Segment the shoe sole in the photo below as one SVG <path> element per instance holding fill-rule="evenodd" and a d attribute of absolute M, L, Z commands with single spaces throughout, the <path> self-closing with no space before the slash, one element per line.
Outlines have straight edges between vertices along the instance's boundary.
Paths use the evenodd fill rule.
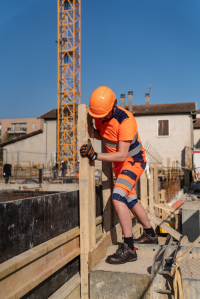
<path fill-rule="evenodd" d="M 114 262 L 110 262 L 110 261 L 106 259 L 105 262 L 111 264 L 124 264 L 128 262 L 136 261 L 137 259 L 137 257 L 123 262 L 116 262 L 118 263 Z"/>

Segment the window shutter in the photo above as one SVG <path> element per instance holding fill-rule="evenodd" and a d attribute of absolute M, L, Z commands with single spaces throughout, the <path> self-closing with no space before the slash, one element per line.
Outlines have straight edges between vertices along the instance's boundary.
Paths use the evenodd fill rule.
<path fill-rule="evenodd" d="M 158 120 L 158 136 L 169 136 L 169 120 Z"/>

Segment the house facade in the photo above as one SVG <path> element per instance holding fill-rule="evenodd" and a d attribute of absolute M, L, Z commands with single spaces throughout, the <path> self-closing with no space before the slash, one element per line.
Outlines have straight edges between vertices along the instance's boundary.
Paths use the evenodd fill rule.
<path fill-rule="evenodd" d="M 57 109 L 53 109 L 37 118 L 43 125 L 43 129 L 37 130 L 28 134 L 0 144 L 0 147 L 3 147 L 4 151 L 3 152 L 3 160 L 9 162 L 13 162 L 20 161 L 29 162 L 37 164 L 43 164 L 46 166 L 52 167 L 56 161 L 56 123 L 57 117 L 56 115 Z"/>
<path fill-rule="evenodd" d="M 190 159 L 192 164 L 192 151 L 194 143 L 193 132 L 193 126 L 196 119 L 196 103 L 177 103 L 173 104 L 159 104 L 133 105 L 133 114 L 135 117 L 138 125 L 138 129 L 143 146 L 150 144 L 162 158 L 162 164 L 165 166 L 170 166 L 174 165 L 181 166 L 185 166 L 186 162 L 186 154 L 190 153 Z M 148 148 L 146 148 L 147 152 L 148 155 Z"/>
<path fill-rule="evenodd" d="M 33 118 L 18 118 L 16 119 L 0 119 L 0 142 L 3 142 L 13 138 L 17 138 L 18 137 L 23 136 L 32 132 L 39 131 L 37 130 L 43 129 L 44 120 L 43 119 Z"/>

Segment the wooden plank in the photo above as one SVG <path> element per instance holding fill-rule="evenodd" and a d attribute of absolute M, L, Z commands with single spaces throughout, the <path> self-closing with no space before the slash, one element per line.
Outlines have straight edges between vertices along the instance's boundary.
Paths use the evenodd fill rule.
<path fill-rule="evenodd" d="M 147 179 L 146 172 L 144 171 L 141 176 L 140 179 L 140 192 L 141 204 L 144 208 L 146 210 L 148 206 L 147 199 Z"/>
<path fill-rule="evenodd" d="M 165 201 L 166 199 L 165 198 L 166 190 L 162 189 L 161 192 L 161 203 L 164 207 Z M 166 218 L 165 211 L 166 210 L 162 209 L 162 220 L 165 220 Z"/>
<path fill-rule="evenodd" d="M 75 275 L 69 280 L 60 288 L 52 295 L 48 298 L 51 299 L 65 299 L 76 298 L 76 299 L 80 298 L 80 281 L 81 283 L 80 274 L 78 273 Z M 77 295 L 75 298 L 75 294 Z"/>
<path fill-rule="evenodd" d="M 112 204 L 111 199 L 113 184 L 112 167 L 112 163 L 103 161 L 102 164 L 102 187 L 103 207 L 103 230 L 104 234 L 109 231 L 112 227 Z M 107 151 L 106 150 L 104 145 L 102 141 L 102 152 L 104 153 Z"/>
<path fill-rule="evenodd" d="M 163 221 L 161 219 L 150 213 L 148 213 L 148 217 L 149 219 L 154 221 L 159 227 L 163 228 L 163 229 L 177 240 L 179 240 L 182 235 L 176 231 L 172 228 L 170 227 Z"/>
<path fill-rule="evenodd" d="M 154 173 L 152 167 L 150 170 L 149 188 L 149 210 L 151 214 L 154 214 L 154 202 L 153 187 L 154 178 L 153 175 Z M 156 228 L 154 221 L 151 220 L 150 222 L 152 227 L 153 227 L 154 231 L 155 230 L 155 226 Z"/>
<path fill-rule="evenodd" d="M 141 224 L 140 223 L 136 223 L 138 224 L 134 225 L 133 229 L 132 227 L 132 232 L 135 238 L 139 238 L 143 230 L 143 228 Z"/>
<path fill-rule="evenodd" d="M 171 213 L 178 214 L 180 211 L 180 209 L 174 210 L 176 209 L 174 209 L 170 206 L 166 204 L 165 205 L 159 204 L 154 203 L 154 207 L 156 207 L 162 209 L 166 211 L 173 212 Z"/>
<path fill-rule="evenodd" d="M 30 263 L 34 262 L 37 259 L 44 255 L 49 253 L 59 247 L 63 245 L 73 239 L 80 235 L 80 229 L 77 227 L 73 229 L 52 239 L 25 252 L 5 262 L 0 265 L 0 280 L 11 274 L 16 271 Z"/>
<path fill-rule="evenodd" d="M 102 237 L 100 241 L 90 250 L 89 255 L 89 272 L 99 261 L 100 263 L 101 259 L 105 257 L 107 248 L 112 245 L 115 244 L 117 244 L 117 242 L 120 242 L 122 238 L 122 229 L 120 223 L 119 223 L 114 227 Z"/>
<path fill-rule="evenodd" d="M 89 298 L 89 288 L 88 265 L 88 254 L 91 248 L 95 246 L 96 240 L 96 231 L 95 214 L 96 210 L 95 205 L 95 171 L 94 162 L 80 156 L 79 177 L 79 185 L 80 219 L 80 236 L 81 252 L 80 256 L 81 278 L 81 298 L 85 299 Z M 92 119 L 88 113 L 88 109 L 87 106 L 82 104 L 78 106 L 78 146 L 79 150 L 83 144 L 88 143 L 89 137 L 93 145 L 93 137 L 94 132 L 93 128 Z"/>
<path fill-rule="evenodd" d="M 102 223 L 100 223 L 100 224 L 96 226 L 96 238 L 97 242 L 102 238 L 103 234 L 103 230 Z"/>
<path fill-rule="evenodd" d="M 102 216 L 98 216 L 96 219 L 96 225 L 98 225 L 102 223 L 103 221 L 103 217 Z"/>
<path fill-rule="evenodd" d="M 158 190 L 158 166 L 156 162 L 154 165 L 154 191 L 155 199 L 155 203 L 159 203 Z M 158 217 L 159 215 L 159 210 L 157 207 L 155 210 L 155 213 Z"/>
<path fill-rule="evenodd" d="M 27 267 L 20 267 L 17 271 L 13 271 L 10 275 L 4 277 L 0 282 L 0 299 L 16 299 L 20 298 L 34 288 L 39 284 L 58 270 L 76 257 L 80 254 L 80 244 L 79 237 L 77 237 L 72 240 L 66 243 L 43 255 L 31 262 L 25 265 Z M 36 246 L 33 250 L 37 251 Z M 25 256 L 25 253 L 21 254 Z M 13 259 L 17 259 L 17 257 Z"/>

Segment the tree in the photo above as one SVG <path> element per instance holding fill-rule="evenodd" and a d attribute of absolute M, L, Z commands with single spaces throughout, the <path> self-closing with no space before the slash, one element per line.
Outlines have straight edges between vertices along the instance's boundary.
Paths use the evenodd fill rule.
<path fill-rule="evenodd" d="M 7 134 L 9 133 L 5 132 L 1 140 L 1 144 L 2 143 L 9 141 L 13 139 L 13 135 L 11 134 Z"/>

